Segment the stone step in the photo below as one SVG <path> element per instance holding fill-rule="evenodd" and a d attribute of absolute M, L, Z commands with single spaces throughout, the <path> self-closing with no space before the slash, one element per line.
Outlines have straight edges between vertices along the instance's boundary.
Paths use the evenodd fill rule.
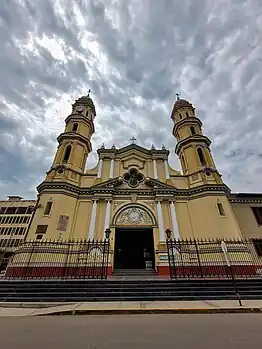
<path fill-rule="evenodd" d="M 229 299 L 236 299 L 236 294 L 232 280 L 209 280 L 196 280 L 148 280 L 136 280 L 101 281 L 97 280 L 90 281 L 80 280 L 48 281 L 44 280 L 15 282 L 11 281 L 0 282 L 0 301 L 18 301 L 22 302 L 31 301 L 68 301 L 72 300 L 77 301 L 101 301 L 124 300 L 166 300 Z M 236 281 L 237 288 L 242 299 L 262 299 L 262 279 L 253 280 L 246 279 Z"/>

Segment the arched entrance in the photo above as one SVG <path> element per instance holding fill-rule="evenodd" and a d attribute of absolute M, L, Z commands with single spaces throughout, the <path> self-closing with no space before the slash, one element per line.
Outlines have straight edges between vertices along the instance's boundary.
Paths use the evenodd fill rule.
<path fill-rule="evenodd" d="M 115 232 L 114 269 L 154 269 L 155 265 L 154 240 L 153 235 L 153 225 L 155 225 L 155 219 L 152 213 L 144 207 L 139 205 L 128 205 L 118 211 L 115 216 L 113 222 L 116 227 Z"/>

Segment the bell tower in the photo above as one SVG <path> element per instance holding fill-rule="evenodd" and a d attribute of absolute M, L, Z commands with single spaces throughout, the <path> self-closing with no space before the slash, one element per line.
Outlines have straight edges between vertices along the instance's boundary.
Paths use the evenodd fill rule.
<path fill-rule="evenodd" d="M 94 121 L 96 114 L 95 106 L 89 95 L 90 89 L 87 96 L 83 96 L 76 100 L 72 107 L 72 112 L 65 120 L 65 127 L 64 132 L 59 135 L 57 139 L 58 143 L 58 147 L 50 170 L 47 172 L 46 181 L 67 181 L 72 182 L 75 184 L 80 184 L 81 175 L 84 174 L 85 166 L 88 155 L 92 150 L 91 137 L 95 131 L 94 126 Z"/>
<path fill-rule="evenodd" d="M 177 99 L 174 105 L 171 116 L 174 123 L 173 132 L 174 137 L 177 139 L 177 144 L 175 148 L 175 152 L 179 157 L 182 169 L 184 175 L 189 176 L 189 184 L 193 186 L 207 184 L 223 184 L 220 174 L 216 168 L 214 161 L 211 154 L 210 148 L 211 140 L 202 133 L 202 123 L 199 118 L 196 117 L 194 108 L 191 103 L 184 99 L 180 99 L 177 93 Z"/>

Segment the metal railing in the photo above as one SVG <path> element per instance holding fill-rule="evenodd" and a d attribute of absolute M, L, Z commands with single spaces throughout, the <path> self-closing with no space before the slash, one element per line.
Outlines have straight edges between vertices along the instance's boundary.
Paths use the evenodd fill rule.
<path fill-rule="evenodd" d="M 109 239 L 97 240 L 59 241 L 55 240 L 45 241 L 29 241 L 22 244 L 17 250 L 8 265 L 6 272 L 6 277 L 12 279 L 12 278 L 27 279 L 59 278 L 66 279 L 70 278 L 93 279 L 107 279 L 108 271 Z"/>
<path fill-rule="evenodd" d="M 167 238 L 166 242 L 168 257 L 170 278 L 239 278 L 262 277 L 262 258 L 257 253 L 254 244 L 256 239 L 235 239 L 191 239 L 179 240 Z"/>

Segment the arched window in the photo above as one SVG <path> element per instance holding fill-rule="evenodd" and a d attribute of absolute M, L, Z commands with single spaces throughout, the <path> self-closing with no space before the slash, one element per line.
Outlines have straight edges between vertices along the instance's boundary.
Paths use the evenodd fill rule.
<path fill-rule="evenodd" d="M 201 148 L 198 148 L 197 151 L 200 162 L 202 166 L 206 165 L 206 164 L 205 158 L 203 152 Z"/>
<path fill-rule="evenodd" d="M 189 117 L 189 115 L 187 111 L 186 113 L 186 117 Z"/>
<path fill-rule="evenodd" d="M 74 123 L 72 129 L 73 132 L 76 132 L 78 128 L 78 123 Z"/>
<path fill-rule="evenodd" d="M 191 126 L 190 129 L 192 135 L 195 135 L 196 134 L 195 127 Z"/>
<path fill-rule="evenodd" d="M 183 172 L 186 172 L 186 165 L 185 160 L 183 154 L 181 157 L 181 160 Z"/>
<path fill-rule="evenodd" d="M 71 147 L 72 146 L 68 145 L 65 150 L 63 161 L 64 162 L 66 162 L 67 163 L 69 159 L 71 151 Z"/>
<path fill-rule="evenodd" d="M 180 121 L 182 119 L 182 115 L 180 114 L 179 113 Z"/>

